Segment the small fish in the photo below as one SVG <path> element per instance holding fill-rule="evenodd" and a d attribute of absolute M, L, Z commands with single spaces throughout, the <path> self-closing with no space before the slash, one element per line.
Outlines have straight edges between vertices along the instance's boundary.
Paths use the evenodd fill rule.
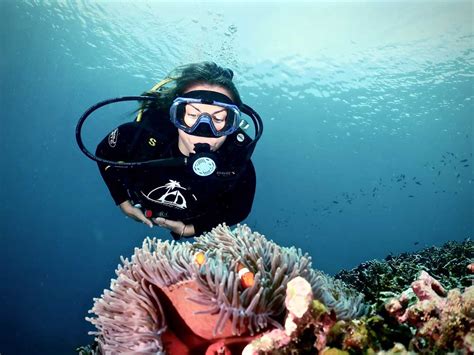
<path fill-rule="evenodd" d="M 205 255 L 201 250 L 194 255 L 195 262 L 200 266 L 204 264 L 206 260 Z"/>
<path fill-rule="evenodd" d="M 438 177 L 441 173 L 441 171 L 438 171 Z"/>
<path fill-rule="evenodd" d="M 247 268 L 242 264 L 240 262 L 237 264 L 237 268 L 238 276 L 241 282 L 241 284 L 243 288 L 247 288 L 253 286 L 254 282 L 254 274 Z"/>
<path fill-rule="evenodd" d="M 415 244 L 413 245 L 418 245 L 420 243 L 417 241 L 413 243 Z"/>
<path fill-rule="evenodd" d="M 422 185 L 421 182 L 417 181 L 416 182 L 417 185 Z"/>
<path fill-rule="evenodd" d="M 469 159 L 464 159 L 459 162 L 463 163 L 469 161 L 467 160 Z"/>
<path fill-rule="evenodd" d="M 340 202 L 336 201 L 331 201 L 335 204 L 338 204 Z"/>
<path fill-rule="evenodd" d="M 469 164 L 465 164 L 464 167 L 469 167 Z"/>
<path fill-rule="evenodd" d="M 456 177 L 459 178 L 461 175 L 459 172 Z"/>
<path fill-rule="evenodd" d="M 407 197 L 411 198 L 414 198 L 414 195 L 410 195 Z"/>

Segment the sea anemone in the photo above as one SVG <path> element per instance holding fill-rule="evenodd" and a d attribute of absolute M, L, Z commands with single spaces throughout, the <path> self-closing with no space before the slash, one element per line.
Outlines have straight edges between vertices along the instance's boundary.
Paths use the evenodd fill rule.
<path fill-rule="evenodd" d="M 171 331 L 177 334 L 180 330 L 169 325 L 176 315 L 168 313 L 171 305 L 185 304 L 186 310 L 175 309 L 193 332 L 201 338 L 210 340 L 235 336 L 254 335 L 268 328 L 281 328 L 286 310 L 285 305 L 286 287 L 288 282 L 299 275 L 307 280 L 311 286 L 314 297 L 336 313 L 339 319 L 352 319 L 367 313 L 367 307 L 362 301 L 362 296 L 346 287 L 343 283 L 311 268 L 311 257 L 302 253 L 300 249 L 281 247 L 245 225 L 238 225 L 233 231 L 225 225 L 220 225 L 209 232 L 195 239 L 194 243 L 187 242 L 179 243 L 146 238 L 141 248 L 136 248 L 131 260 L 121 258 L 123 265 L 116 270 L 117 280 L 112 280 L 110 291 L 105 290 L 101 298 L 96 299 L 91 312 L 97 317 L 85 318 L 97 327 L 94 333 L 102 353 L 117 353 L 129 351 L 139 351 L 158 352 L 166 350 L 161 339 L 162 335 Z M 242 267 L 253 276 L 250 283 L 242 283 L 240 271 Z M 211 332 L 199 328 L 210 325 Z M 203 318 L 213 316 L 211 324 Z"/>

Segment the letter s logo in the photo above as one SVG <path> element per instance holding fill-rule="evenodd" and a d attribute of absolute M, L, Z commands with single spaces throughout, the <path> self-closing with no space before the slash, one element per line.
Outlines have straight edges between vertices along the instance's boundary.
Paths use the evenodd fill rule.
<path fill-rule="evenodd" d="M 153 147 L 157 146 L 156 145 L 156 141 L 157 142 L 155 138 L 151 137 L 150 139 L 149 137 L 148 144 Z"/>

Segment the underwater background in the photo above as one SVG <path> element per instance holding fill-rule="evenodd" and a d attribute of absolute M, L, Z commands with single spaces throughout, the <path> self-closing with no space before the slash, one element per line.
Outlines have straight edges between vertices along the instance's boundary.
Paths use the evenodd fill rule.
<path fill-rule="evenodd" d="M 0 190 L 3 200 L 0 209 L 1 290 L 0 297 L 0 354 L 73 354 L 76 347 L 90 343 L 92 326 L 84 320 L 93 302 L 109 285 L 121 255 L 129 257 L 146 236 L 170 239 L 169 233 L 156 227 L 152 229 L 126 218 L 114 204 L 95 164 L 81 153 L 75 142 L 75 126 L 82 112 L 101 99 L 140 94 L 165 77 L 177 65 L 207 60 L 232 68 L 243 100 L 260 114 L 264 122 L 264 134 L 252 156 L 257 172 L 257 190 L 252 212 L 245 223 L 282 246 L 294 245 L 313 256 L 313 267 L 332 275 L 368 260 L 473 236 L 473 87 L 474 65 L 473 2 L 406 1 L 402 2 L 254 2 L 68 1 L 4 1 L 0 2 L 1 57 Z M 118 104 L 114 109 L 104 109 L 83 132 L 90 149 L 115 126 L 132 119 L 133 105 Z"/>

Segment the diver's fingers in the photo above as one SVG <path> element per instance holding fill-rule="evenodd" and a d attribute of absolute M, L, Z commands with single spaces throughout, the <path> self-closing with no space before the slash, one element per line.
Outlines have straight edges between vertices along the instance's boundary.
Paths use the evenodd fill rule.
<path fill-rule="evenodd" d="M 158 217 L 154 219 L 154 222 L 158 225 L 162 227 L 165 227 L 166 228 L 168 224 L 168 220 L 162 217 Z"/>
<path fill-rule="evenodd" d="M 174 232 L 179 234 L 183 228 L 181 227 L 185 225 L 182 222 L 178 221 L 169 221 L 167 225 L 167 228 Z"/>
<path fill-rule="evenodd" d="M 153 224 L 152 221 L 151 221 L 145 217 L 142 219 L 140 219 L 143 223 L 147 225 L 148 227 L 153 228 Z"/>
<path fill-rule="evenodd" d="M 152 221 L 151 221 L 144 216 L 142 212 L 140 217 L 140 215 L 138 216 L 138 220 L 142 222 L 151 228 L 153 227 L 153 225 Z"/>
<path fill-rule="evenodd" d="M 133 206 L 130 201 L 127 200 L 120 204 L 120 208 L 125 215 L 139 222 L 141 222 L 147 225 L 151 228 L 153 227 L 153 222 L 146 218 L 146 217 L 143 213 L 139 208 Z"/>
<path fill-rule="evenodd" d="M 129 213 L 128 215 L 132 218 L 139 222 L 141 222 L 145 224 L 151 228 L 153 227 L 153 222 L 146 218 L 146 217 L 140 209 L 133 207 L 133 208 Z"/>
<path fill-rule="evenodd" d="M 158 217 L 154 219 L 155 223 L 160 226 L 168 229 L 173 232 L 178 233 L 182 230 L 184 225 L 183 223 L 184 222 L 167 219 L 160 217 Z"/>

